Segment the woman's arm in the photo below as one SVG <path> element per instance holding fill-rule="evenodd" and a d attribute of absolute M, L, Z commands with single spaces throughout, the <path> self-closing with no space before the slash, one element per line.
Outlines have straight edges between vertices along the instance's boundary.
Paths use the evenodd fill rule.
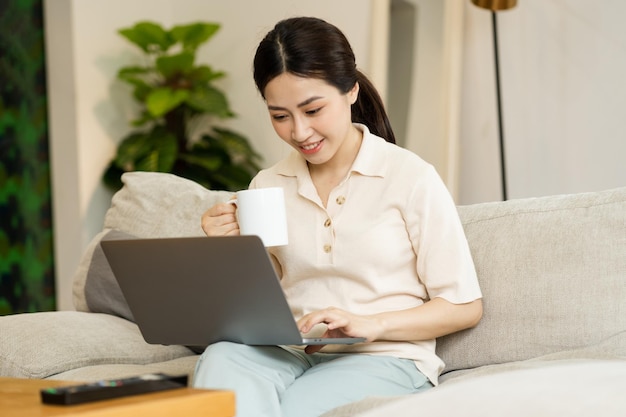
<path fill-rule="evenodd" d="M 462 304 L 454 304 L 442 298 L 437 297 L 418 307 L 402 311 L 381 313 L 373 316 L 378 325 L 376 340 L 429 340 L 476 326 L 482 317 L 482 299 Z"/>
<path fill-rule="evenodd" d="M 453 304 L 442 298 L 435 298 L 420 306 L 404 310 L 388 312 L 365 316 L 360 316 L 332 307 L 305 315 L 297 322 L 301 332 L 305 333 L 311 330 L 316 324 L 324 323 L 329 327 L 324 337 L 365 337 L 370 342 L 382 340 L 393 341 L 408 341 L 429 340 L 475 326 L 482 317 L 482 303 L 480 299 L 464 304 Z M 320 350 L 321 346 L 308 346 L 306 352 L 311 353 Z"/>

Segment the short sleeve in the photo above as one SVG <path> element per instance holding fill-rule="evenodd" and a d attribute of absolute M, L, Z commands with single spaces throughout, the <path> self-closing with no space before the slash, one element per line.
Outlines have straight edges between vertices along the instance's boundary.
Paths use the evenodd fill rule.
<path fill-rule="evenodd" d="M 410 198 L 406 216 L 411 242 L 417 256 L 417 270 L 419 278 L 425 286 L 430 298 L 440 297 L 452 303 L 458 304 L 470 302 L 482 297 L 475 268 L 467 240 L 454 202 L 445 185 L 433 167 L 416 184 Z"/>

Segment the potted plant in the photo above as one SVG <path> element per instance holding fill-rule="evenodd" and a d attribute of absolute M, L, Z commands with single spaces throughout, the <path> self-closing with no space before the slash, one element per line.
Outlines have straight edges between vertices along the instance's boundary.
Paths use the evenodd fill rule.
<path fill-rule="evenodd" d="M 251 179 L 259 169 L 260 156 L 250 145 L 245 137 L 229 129 L 210 125 L 212 121 L 234 117 L 224 93 L 214 85 L 214 81 L 225 76 L 224 72 L 216 71 L 208 65 L 196 63 L 196 50 L 218 31 L 220 24 L 202 22 L 175 26 L 167 30 L 157 23 L 144 21 L 120 30 L 120 34 L 144 52 L 146 64 L 142 66 L 125 66 L 118 71 L 117 78 L 133 86 L 133 96 L 142 106 L 142 114 L 131 124 L 137 128 L 119 142 L 116 154 L 103 175 L 104 182 L 114 190 L 121 188 L 121 174 L 128 171 L 146 171 L 169 172 L 195 181 L 210 189 L 235 190 L 246 188 Z"/>

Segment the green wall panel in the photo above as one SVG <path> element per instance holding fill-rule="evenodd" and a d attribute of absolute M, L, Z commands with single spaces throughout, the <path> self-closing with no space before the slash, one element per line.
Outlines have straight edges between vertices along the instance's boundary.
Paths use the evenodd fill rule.
<path fill-rule="evenodd" d="M 45 61 L 42 0 L 0 0 L 0 315 L 15 313 L 53 310 L 55 306 L 52 223 L 51 218 L 51 199 L 46 100 Z"/>

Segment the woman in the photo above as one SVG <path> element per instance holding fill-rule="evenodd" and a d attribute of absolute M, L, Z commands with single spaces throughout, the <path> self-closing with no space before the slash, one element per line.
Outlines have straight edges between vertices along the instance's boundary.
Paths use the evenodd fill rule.
<path fill-rule="evenodd" d="M 296 150 L 287 158 L 257 175 L 249 187 L 281 187 L 285 190 L 290 245 L 268 249 L 301 332 L 319 331 L 330 337 L 365 337 L 366 344 L 298 347 L 260 347 L 221 342 L 208 347 L 197 364 L 194 386 L 231 389 L 236 392 L 238 416 L 317 416 L 333 408 L 372 395 L 398 395 L 422 391 L 435 385 L 444 363 L 435 355 L 435 338 L 476 325 L 482 314 L 481 295 L 469 249 L 452 199 L 432 166 L 397 145 L 379 95 L 364 75 L 357 70 L 353 52 L 344 35 L 333 25 L 315 18 L 293 18 L 279 22 L 259 44 L 254 60 L 254 80 L 268 107 L 272 125 L 280 138 Z M 207 235 L 239 235 L 233 204 L 218 204 L 203 214 L 202 227 Z"/>

